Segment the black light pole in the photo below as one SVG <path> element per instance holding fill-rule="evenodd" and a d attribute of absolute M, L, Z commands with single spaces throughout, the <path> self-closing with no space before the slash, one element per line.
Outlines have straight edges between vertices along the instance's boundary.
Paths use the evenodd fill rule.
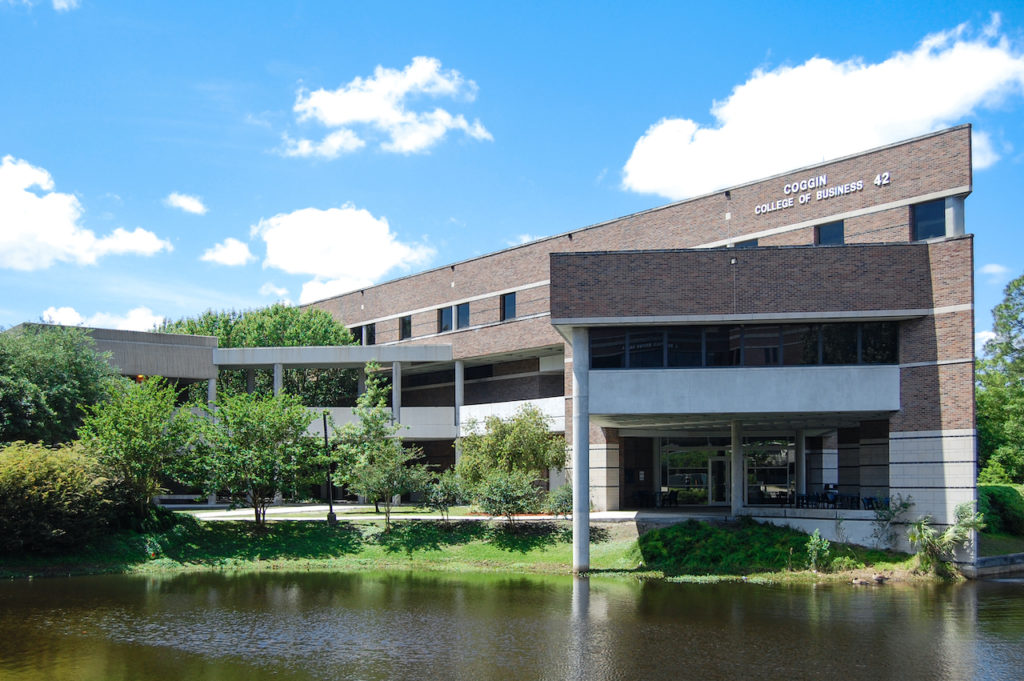
<path fill-rule="evenodd" d="M 333 483 L 331 475 L 334 467 L 332 461 L 330 461 L 330 450 L 327 431 L 327 412 L 324 410 L 323 415 L 324 437 L 325 453 L 328 457 L 327 484 L 327 489 L 329 505 L 329 512 L 327 518 L 328 523 L 332 525 L 337 523 L 336 515 L 333 510 Z"/>

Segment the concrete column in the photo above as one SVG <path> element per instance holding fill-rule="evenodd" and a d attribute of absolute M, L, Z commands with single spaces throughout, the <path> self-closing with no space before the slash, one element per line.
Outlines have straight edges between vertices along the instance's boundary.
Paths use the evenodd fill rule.
<path fill-rule="evenodd" d="M 283 388 L 283 368 L 282 364 L 274 364 L 273 375 L 273 394 L 278 395 Z"/>
<path fill-rule="evenodd" d="M 216 403 L 217 397 L 217 378 L 211 378 L 208 382 L 208 404 L 212 405 Z"/>
<path fill-rule="evenodd" d="M 589 335 L 587 327 L 573 327 L 572 333 L 573 377 L 572 407 L 573 471 L 573 571 L 577 573 L 589 570 L 589 510 L 590 490 L 589 433 Z"/>
<path fill-rule="evenodd" d="M 392 362 L 392 408 L 394 420 L 400 423 L 401 399 L 401 362 Z"/>
<path fill-rule="evenodd" d="M 459 438 L 461 431 L 461 409 L 464 404 L 464 362 L 460 360 L 455 361 L 454 374 L 454 424 L 456 428 L 456 437 Z M 455 461 L 457 465 L 461 457 L 461 449 L 456 439 L 455 452 Z"/>
<path fill-rule="evenodd" d="M 803 495 L 807 493 L 807 480 L 806 449 L 805 434 L 803 430 L 797 430 L 795 438 L 796 447 L 795 462 L 795 469 L 796 479 L 795 483 L 796 489 L 796 494 Z"/>
<path fill-rule="evenodd" d="M 253 393 L 255 390 L 255 369 L 246 369 L 246 389 L 247 393 Z"/>
<path fill-rule="evenodd" d="M 732 420 L 731 425 L 731 511 L 734 516 L 739 515 L 743 507 L 744 488 L 745 486 L 741 424 L 740 420 Z"/>
<path fill-rule="evenodd" d="M 964 205 L 964 197 L 947 197 L 945 200 L 945 221 L 946 231 L 945 235 L 948 237 L 961 236 L 965 234 Z"/>
<path fill-rule="evenodd" d="M 366 372 L 364 367 L 360 367 L 357 371 L 357 396 L 365 393 L 366 389 Z"/>

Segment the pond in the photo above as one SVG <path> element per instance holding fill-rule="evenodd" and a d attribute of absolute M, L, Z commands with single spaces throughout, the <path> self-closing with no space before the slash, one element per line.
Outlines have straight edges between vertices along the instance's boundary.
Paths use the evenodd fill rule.
<path fill-rule="evenodd" d="M 956 586 L 758 586 L 739 583 L 703 585 L 632 582 L 623 579 L 473 575 L 290 573 L 201 573 L 159 577 L 103 576 L 0 583 L 0 680 L 145 680 L 450 679 L 808 679 L 867 680 L 1020 679 L 1024 663 L 1024 580 L 979 582 Z"/>

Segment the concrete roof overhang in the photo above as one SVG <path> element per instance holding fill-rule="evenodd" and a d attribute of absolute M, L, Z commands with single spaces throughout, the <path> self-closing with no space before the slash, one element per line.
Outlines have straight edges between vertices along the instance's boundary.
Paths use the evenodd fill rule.
<path fill-rule="evenodd" d="M 621 431 L 637 430 L 672 431 L 691 431 L 697 433 L 728 432 L 733 421 L 738 419 L 744 432 L 771 432 L 829 430 L 846 427 L 856 427 L 861 421 L 888 420 L 895 411 L 794 413 L 684 414 L 590 414 L 591 423 L 602 427 L 617 428 Z"/>
<path fill-rule="evenodd" d="M 372 346 L 317 346 L 295 347 L 231 348 L 218 348 L 213 350 L 213 363 L 220 369 L 270 369 L 279 364 L 286 368 L 358 368 L 372 361 L 388 367 L 392 362 L 412 363 L 417 362 L 450 362 L 453 358 L 451 345 Z"/>

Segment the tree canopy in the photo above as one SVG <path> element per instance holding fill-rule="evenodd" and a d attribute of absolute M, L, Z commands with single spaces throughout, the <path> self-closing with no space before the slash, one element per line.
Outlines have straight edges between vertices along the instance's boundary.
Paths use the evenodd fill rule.
<path fill-rule="evenodd" d="M 511 418 L 504 420 L 495 416 L 487 417 L 482 433 L 475 421 L 466 425 L 470 432 L 459 440 L 461 455 L 457 470 L 461 478 L 469 485 L 476 485 L 485 481 L 493 470 L 500 469 L 506 472 L 519 471 L 538 477 L 549 468 L 564 468 L 566 461 L 566 445 L 564 436 L 549 431 L 550 421 L 536 406 L 526 404 Z"/>
<path fill-rule="evenodd" d="M 265 308 L 245 311 L 207 311 L 198 316 L 164 323 L 158 331 L 169 333 L 216 336 L 221 348 L 250 347 L 281 347 L 351 345 L 356 342 L 349 330 L 325 311 L 311 308 L 302 309 L 278 303 Z M 355 371 L 339 369 L 293 369 L 284 372 L 283 381 L 285 391 L 299 396 L 305 406 L 348 406 L 352 404 L 357 390 L 357 377 Z M 245 371 L 221 371 L 219 380 L 227 391 L 242 392 L 246 390 Z M 266 393 L 272 392 L 272 372 L 256 371 L 256 391 Z"/>
<path fill-rule="evenodd" d="M 979 359 L 976 375 L 976 400 L 980 474 L 979 479 L 985 482 L 1024 482 L 1024 274 L 1007 284 L 1003 301 L 993 309 L 993 329 L 995 336 L 985 344 L 985 358 Z"/>
<path fill-rule="evenodd" d="M 54 445 L 72 441 L 85 413 L 85 407 L 104 399 L 108 384 L 118 376 L 105 357 L 95 352 L 93 340 L 83 328 L 31 324 L 0 333 L 0 443 L 20 440 Z"/>

